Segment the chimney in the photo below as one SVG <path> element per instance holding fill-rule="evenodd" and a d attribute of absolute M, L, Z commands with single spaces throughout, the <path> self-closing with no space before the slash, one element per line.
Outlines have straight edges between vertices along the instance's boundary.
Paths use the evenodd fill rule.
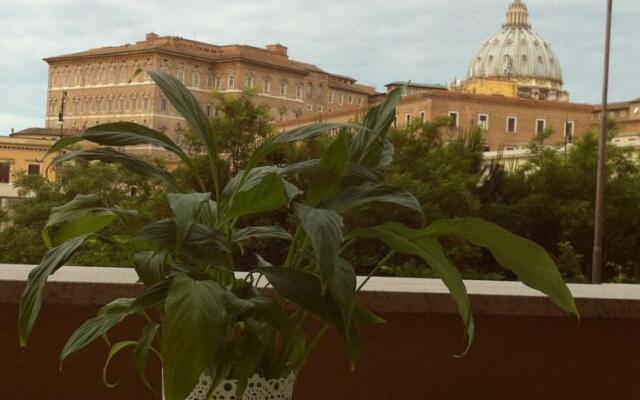
<path fill-rule="evenodd" d="M 11 135 L 13 135 L 15 131 L 13 127 L 11 129 Z"/>
<path fill-rule="evenodd" d="M 281 56 L 288 57 L 288 49 L 287 47 L 280 44 L 270 44 L 266 46 L 266 49 L 276 54 Z"/>
<path fill-rule="evenodd" d="M 150 32 L 145 35 L 146 42 L 147 41 L 151 41 L 158 38 L 160 36 L 153 32 Z"/>

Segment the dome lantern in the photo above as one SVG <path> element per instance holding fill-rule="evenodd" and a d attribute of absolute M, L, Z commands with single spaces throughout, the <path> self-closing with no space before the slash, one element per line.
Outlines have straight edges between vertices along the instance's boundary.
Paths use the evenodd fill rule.
<path fill-rule="evenodd" d="M 525 3 L 520 0 L 514 0 L 510 5 L 506 17 L 506 22 L 502 27 L 520 27 L 528 29 L 531 29 L 531 26 L 528 21 L 528 10 Z"/>

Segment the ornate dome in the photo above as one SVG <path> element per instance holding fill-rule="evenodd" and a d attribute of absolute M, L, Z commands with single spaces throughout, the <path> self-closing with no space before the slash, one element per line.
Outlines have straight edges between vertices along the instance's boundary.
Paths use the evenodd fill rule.
<path fill-rule="evenodd" d="M 467 79 L 508 79 L 517 81 L 519 89 L 524 97 L 537 97 L 541 93 L 544 98 L 551 97 L 556 98 L 561 97 L 563 80 L 560 64 L 549 43 L 537 33 L 531 30 L 531 26 L 528 21 L 528 11 L 526 5 L 520 0 L 515 0 L 510 4 L 506 22 L 502 27 L 501 31 L 491 36 L 483 45 L 473 58 L 467 73 Z"/>

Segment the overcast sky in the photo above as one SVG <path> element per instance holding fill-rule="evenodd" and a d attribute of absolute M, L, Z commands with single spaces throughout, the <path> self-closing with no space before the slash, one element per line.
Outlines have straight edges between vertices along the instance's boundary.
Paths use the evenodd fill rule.
<path fill-rule="evenodd" d="M 385 83 L 397 80 L 410 80 L 423 83 L 446 83 L 456 78 L 463 78 L 471 58 L 485 39 L 500 28 L 510 0 L 366 0 L 194 0 L 190 1 L 114 0 L 0 0 L 0 110 L 0 134 L 8 134 L 11 128 L 20 129 L 44 125 L 47 67 L 41 58 L 99 47 L 143 40 L 146 32 L 154 31 L 161 35 L 175 35 L 215 44 L 248 44 L 258 46 L 278 42 L 288 46 L 290 58 L 315 64 L 328 71 L 349 75 L 380 90 Z M 552 43 L 563 68 L 566 88 L 576 102 L 596 102 L 600 100 L 605 0 L 527 0 L 532 28 Z M 640 0 L 615 0 L 610 100 L 627 100 L 640 97 Z"/>

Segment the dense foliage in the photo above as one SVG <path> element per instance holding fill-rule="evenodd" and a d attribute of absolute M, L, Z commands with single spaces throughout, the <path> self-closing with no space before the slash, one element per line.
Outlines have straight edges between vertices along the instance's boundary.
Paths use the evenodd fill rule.
<path fill-rule="evenodd" d="M 225 378 L 239 380 L 238 396 L 255 371 L 268 378 L 286 376 L 300 369 L 326 331 L 333 327 L 342 339 L 353 364 L 360 350 L 359 325 L 382 321 L 362 305 L 356 295 L 366 282 L 356 283 L 356 265 L 361 261 L 349 251 L 373 239 L 389 248 L 374 268 L 373 273 L 396 253 L 421 258 L 445 284 L 458 307 L 469 346 L 474 336 L 474 321 L 464 283 L 458 269 L 445 252 L 446 238 L 455 237 L 489 250 L 497 262 L 517 276 L 524 283 L 547 294 L 563 311 L 578 314 L 572 297 L 550 256 L 540 246 L 479 218 L 439 219 L 424 225 L 422 207 L 411 193 L 384 182 L 384 172 L 393 162 L 394 149 L 387 136 L 402 91 L 394 90 L 358 124 L 314 124 L 266 138 L 248 157 L 243 169 L 223 180 L 225 164 L 220 162 L 220 137 L 190 91 L 169 74 L 147 71 L 201 142 L 208 168 L 204 173 L 200 164 L 162 133 L 136 124 L 123 122 L 99 125 L 57 142 L 49 152 L 58 152 L 84 139 L 99 146 L 66 152 L 56 159 L 56 164 L 81 160 L 117 164 L 143 178 L 166 187 L 165 197 L 170 209 L 168 217 L 158 216 L 141 226 L 139 211 L 108 205 L 102 191 L 78 195 L 64 205 L 53 208 L 41 234 L 49 249 L 30 275 L 20 306 L 18 335 L 25 346 L 39 314 L 48 277 L 65 264 L 87 243 L 98 242 L 127 254 L 128 266 L 135 269 L 145 288 L 137 297 L 114 300 L 76 330 L 61 353 L 62 360 L 103 336 L 125 318 L 136 317 L 147 322 L 139 338 L 112 344 L 108 361 L 121 350 L 132 346 L 138 370 L 144 380 L 146 360 L 152 351 L 162 357 L 164 394 L 168 400 L 183 400 L 193 388 L 202 372 L 210 376 L 215 386 Z M 146 160 L 113 148 L 141 144 L 160 146 L 179 157 L 193 178 L 187 181 Z M 316 158 L 276 165 L 267 162 L 268 156 L 290 144 L 308 141 L 324 135 L 331 137 L 329 146 Z M 380 203 L 413 213 L 414 228 L 396 221 L 393 214 L 378 215 L 379 224 L 346 222 L 354 210 L 375 210 Z M 248 244 L 261 241 L 288 248 L 283 261 L 255 256 L 246 275 L 236 272 L 248 262 L 237 258 Z M 253 225 L 260 215 L 278 210 L 285 214 L 286 224 Z M 309 321 L 321 321 L 322 329 L 309 337 Z M 268 293 L 260 283 L 264 279 L 272 288 Z"/>

